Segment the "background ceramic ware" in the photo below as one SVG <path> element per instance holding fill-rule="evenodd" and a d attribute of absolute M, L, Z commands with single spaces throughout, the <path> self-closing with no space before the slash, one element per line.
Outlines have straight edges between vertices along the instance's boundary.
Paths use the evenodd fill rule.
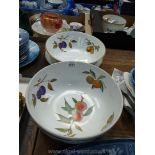
<path fill-rule="evenodd" d="M 62 62 L 67 61 L 78 61 L 88 63 L 95 63 L 105 56 L 105 47 L 103 43 L 98 39 L 95 37 L 81 32 L 71 31 L 69 32 L 64 32 L 58 33 L 54 35 L 49 38 L 48 39 L 46 43 L 46 49 L 51 56 L 58 61 Z"/>
<path fill-rule="evenodd" d="M 80 23 L 76 22 L 72 22 L 68 25 L 70 25 L 71 30 L 76 31 L 84 31 L 84 26 Z"/>
<path fill-rule="evenodd" d="M 29 38 L 29 34 L 26 30 L 19 28 L 19 45 L 20 47 L 28 42 Z"/>
<path fill-rule="evenodd" d="M 70 143 L 77 143 L 80 141 L 88 141 L 93 139 L 104 133 L 110 129 L 117 121 L 122 113 L 123 105 L 123 101 L 121 91 L 112 79 L 110 75 L 101 69 L 93 65 L 84 63 L 76 62 L 61 62 L 46 67 L 39 71 L 31 80 L 27 88 L 26 95 L 26 102 L 27 108 L 30 114 L 35 121 L 48 135 L 53 136 L 62 141 L 66 141 Z"/>
<path fill-rule="evenodd" d="M 31 27 L 34 32 L 40 35 L 47 36 L 51 36 L 55 34 L 55 33 L 50 32 L 46 31 L 46 30 L 42 25 L 39 19 L 38 21 L 34 22 Z M 66 20 L 63 20 L 63 22 L 62 27 L 56 32 L 59 33 L 57 32 L 61 32 L 65 29 L 68 29 L 69 31 L 70 27 L 67 23 Z"/>
<path fill-rule="evenodd" d="M 62 27 L 62 23 L 63 23 L 61 18 L 58 14 L 52 13 L 42 13 L 40 17 L 40 20 L 42 25 L 46 30 L 47 31 L 52 33 L 56 32 Z"/>
<path fill-rule="evenodd" d="M 29 33 L 23 29 L 20 28 L 19 31 L 19 63 L 20 63 L 24 62 L 27 58 L 29 53 Z"/>
<path fill-rule="evenodd" d="M 134 68 L 130 71 L 129 75 L 129 79 L 130 83 L 135 90 L 135 68 Z"/>
<path fill-rule="evenodd" d="M 130 138 L 128 139 L 124 138 L 120 139 L 114 138 L 115 139 L 104 140 L 100 140 L 93 142 L 79 145 L 75 146 L 71 146 L 63 150 L 62 149 L 60 154 L 59 151 L 54 155 L 73 155 L 76 151 L 76 155 L 90 155 L 88 154 L 97 155 L 101 154 L 104 155 L 134 155 L 135 153 L 135 140 Z M 83 153 L 84 152 L 86 153 Z M 93 152 L 95 153 L 92 153 Z"/>
<path fill-rule="evenodd" d="M 103 18 L 103 28 L 104 32 L 111 32 L 122 31 L 124 28 L 126 24 L 126 19 L 125 19 L 122 17 L 116 15 L 108 14 L 106 15 L 104 15 Z"/>
<path fill-rule="evenodd" d="M 29 41 L 29 47 L 28 54 L 27 58 L 23 61 L 20 62 L 19 67 L 20 68 L 24 67 L 31 63 L 32 62 L 39 56 L 40 50 L 38 45 L 34 42 L 30 40 Z"/>
<path fill-rule="evenodd" d="M 125 83 L 128 89 L 132 95 L 133 96 L 135 97 L 135 92 L 134 88 L 131 84 L 130 82 L 129 73 L 128 72 L 124 72 L 123 75 Z"/>

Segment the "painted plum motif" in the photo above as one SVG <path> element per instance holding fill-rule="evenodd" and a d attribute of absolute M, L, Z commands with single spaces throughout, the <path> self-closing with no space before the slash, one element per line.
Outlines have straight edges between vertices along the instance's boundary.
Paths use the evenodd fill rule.
<path fill-rule="evenodd" d="M 67 41 L 65 40 L 67 40 L 69 36 L 62 36 L 64 35 L 60 36 L 62 37 L 56 38 L 60 40 L 59 42 L 54 41 L 53 46 L 54 50 L 55 48 L 59 48 L 62 52 L 66 52 L 64 49 L 68 48 L 66 47 L 72 48 L 73 47 L 73 43 L 74 43 L 78 42 L 75 40 L 71 40 L 70 38 L 69 42 Z"/>
<path fill-rule="evenodd" d="M 54 91 L 52 84 L 53 82 L 57 81 L 57 79 L 45 80 L 47 76 L 47 74 L 41 79 L 42 78 L 38 79 L 38 80 L 36 84 L 33 86 L 38 88 L 36 93 L 34 94 L 32 94 L 32 102 L 35 108 L 36 102 L 37 99 L 41 101 L 42 102 L 47 102 L 48 101 L 48 97 L 44 97 L 45 94 L 46 96 L 47 88 L 49 90 Z M 47 87 L 46 89 L 46 86 L 42 85 L 43 83 L 47 83 Z"/>

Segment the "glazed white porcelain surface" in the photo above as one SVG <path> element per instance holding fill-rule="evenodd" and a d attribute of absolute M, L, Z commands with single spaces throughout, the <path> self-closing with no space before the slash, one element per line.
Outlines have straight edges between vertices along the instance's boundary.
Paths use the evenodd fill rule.
<path fill-rule="evenodd" d="M 42 25 L 40 21 L 35 21 L 37 22 L 33 23 L 31 27 L 33 31 L 41 35 L 50 36 L 54 35 L 55 33 L 51 33 L 45 30 Z M 60 32 L 61 32 L 65 29 L 70 29 L 70 27 L 64 19 L 63 21 L 63 23 L 62 28 L 56 33 Z"/>
<path fill-rule="evenodd" d="M 69 32 L 64 32 L 58 33 L 52 36 L 47 40 L 46 45 L 46 49 L 51 56 L 55 59 L 61 62 L 68 61 L 72 61 L 90 63 L 95 63 L 105 56 L 105 47 L 103 43 L 98 39 L 97 38 L 92 36 L 85 33 L 79 32 L 71 31 Z"/>
<path fill-rule="evenodd" d="M 45 58 L 49 64 L 52 64 L 57 62 L 59 61 L 57 61 L 53 58 L 52 58 L 48 52 L 49 51 L 45 51 Z M 93 65 L 100 66 L 102 64 L 103 60 L 103 58 L 100 59 L 100 60 L 93 64 Z"/>
<path fill-rule="evenodd" d="M 106 15 L 104 15 L 103 18 L 103 28 L 104 32 L 112 32 L 119 31 L 123 30 L 126 24 L 126 19 L 125 19 L 122 17 L 116 15 L 108 14 Z"/>
<path fill-rule="evenodd" d="M 58 62 L 53 58 L 51 57 L 47 51 L 45 51 L 45 58 L 49 64 L 52 64 Z"/>
<path fill-rule="evenodd" d="M 77 62 L 61 62 L 46 67 L 39 71 L 31 80 L 27 89 L 26 94 L 26 102 L 27 108 L 30 114 L 37 124 L 44 130 L 52 136 L 58 137 L 59 139 L 72 141 L 75 140 L 80 140 L 80 141 L 89 139 L 94 138 L 104 133 L 110 129 L 117 121 L 122 113 L 123 105 L 122 95 L 120 90 L 112 79 L 110 75 L 101 69 L 93 65 Z M 97 88 L 97 81 L 101 81 L 98 84 L 100 83 Z M 41 96 L 37 95 L 37 94 L 41 93 Z"/>

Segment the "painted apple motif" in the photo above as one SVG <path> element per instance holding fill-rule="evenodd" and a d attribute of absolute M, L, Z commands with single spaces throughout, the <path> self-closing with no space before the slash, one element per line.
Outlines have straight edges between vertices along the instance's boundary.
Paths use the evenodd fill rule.
<path fill-rule="evenodd" d="M 74 121 L 81 121 L 82 120 L 82 116 L 81 113 L 76 111 L 77 112 L 73 113 L 72 117 Z"/>
<path fill-rule="evenodd" d="M 82 112 L 87 109 L 87 104 L 86 103 L 82 101 L 78 101 L 75 105 L 75 109 L 80 112 Z"/>

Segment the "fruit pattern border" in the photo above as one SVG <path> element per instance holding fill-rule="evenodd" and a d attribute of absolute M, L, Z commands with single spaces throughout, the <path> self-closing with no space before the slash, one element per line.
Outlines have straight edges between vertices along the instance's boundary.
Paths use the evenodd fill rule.
<path fill-rule="evenodd" d="M 70 36 L 64 36 L 62 35 L 58 38 L 56 38 L 60 40 L 58 42 L 54 41 L 53 44 L 53 49 L 59 48 L 61 52 L 68 52 L 65 50 L 67 47 L 72 48 L 73 48 L 73 44 L 77 43 L 77 40 L 73 39 L 69 39 L 68 37 Z M 87 46 L 85 50 L 89 53 L 92 54 L 94 54 L 95 50 L 96 51 L 98 52 L 100 48 L 100 46 L 98 45 L 96 45 L 87 38 L 85 39 L 86 43 Z M 70 41 L 65 41 L 68 40 Z"/>

